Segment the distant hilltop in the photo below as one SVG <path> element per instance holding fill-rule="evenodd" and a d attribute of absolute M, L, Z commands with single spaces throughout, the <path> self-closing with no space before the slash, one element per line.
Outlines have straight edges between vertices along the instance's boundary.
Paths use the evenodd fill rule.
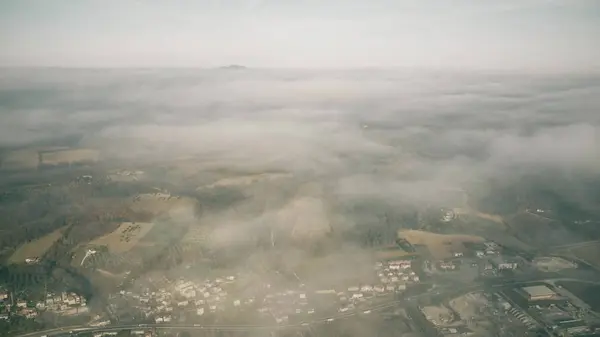
<path fill-rule="evenodd" d="M 234 65 L 236 64 L 232 65 L 224 66 L 220 67 L 220 69 L 224 69 L 237 70 L 247 69 L 247 67 L 240 65 Z"/>

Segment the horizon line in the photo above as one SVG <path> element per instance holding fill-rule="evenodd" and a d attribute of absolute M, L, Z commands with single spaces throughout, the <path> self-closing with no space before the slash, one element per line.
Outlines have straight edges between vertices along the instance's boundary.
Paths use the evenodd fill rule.
<path fill-rule="evenodd" d="M 287 71 L 362 71 L 366 70 L 383 71 L 405 71 L 428 72 L 496 73 L 501 74 L 520 74 L 525 75 L 529 74 L 554 75 L 566 74 L 595 76 L 600 75 L 600 68 L 596 69 L 575 69 L 529 68 L 525 69 L 515 68 L 496 68 L 474 67 L 445 67 L 423 66 L 356 66 L 334 67 L 330 66 L 312 67 L 288 66 L 249 66 L 241 64 L 231 64 L 216 66 L 168 65 L 138 66 L 109 66 L 97 65 L 75 66 L 53 65 L 0 65 L 0 69 L 45 70 L 118 70 L 130 71 L 135 70 L 141 71 L 154 70 L 228 70 L 237 72 L 241 72 L 250 70 Z"/>

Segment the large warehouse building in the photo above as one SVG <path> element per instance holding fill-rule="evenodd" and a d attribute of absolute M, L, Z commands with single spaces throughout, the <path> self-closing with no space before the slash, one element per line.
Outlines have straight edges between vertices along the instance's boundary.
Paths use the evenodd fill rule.
<path fill-rule="evenodd" d="M 544 285 L 538 285 L 534 286 L 523 287 L 517 291 L 529 301 L 547 300 L 551 299 L 555 299 L 560 297 L 555 291 Z"/>

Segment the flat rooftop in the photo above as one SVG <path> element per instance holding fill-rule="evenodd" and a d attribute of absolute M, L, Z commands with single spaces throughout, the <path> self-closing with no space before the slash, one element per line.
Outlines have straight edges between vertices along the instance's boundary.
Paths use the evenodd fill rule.
<path fill-rule="evenodd" d="M 535 286 L 530 286 L 521 288 L 522 291 L 530 297 L 532 298 L 539 297 L 548 297 L 557 295 L 555 291 L 544 285 L 537 285 Z"/>

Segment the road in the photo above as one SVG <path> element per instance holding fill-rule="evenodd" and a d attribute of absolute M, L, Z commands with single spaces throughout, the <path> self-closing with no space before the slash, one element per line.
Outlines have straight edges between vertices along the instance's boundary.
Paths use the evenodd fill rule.
<path fill-rule="evenodd" d="M 396 306 L 406 301 L 406 299 L 396 300 L 384 303 L 368 308 L 363 308 L 358 312 L 353 312 L 320 318 L 312 321 L 294 324 L 266 325 L 212 325 L 190 324 L 173 324 L 169 325 L 161 324 L 131 324 L 114 326 L 96 327 L 75 326 L 46 330 L 22 335 L 19 337 L 41 337 L 47 335 L 58 335 L 70 333 L 81 333 L 86 332 L 90 333 L 99 332 L 107 332 L 125 330 L 156 329 L 161 329 L 166 330 L 171 329 L 194 330 L 210 330 L 233 331 L 262 330 L 273 330 L 285 328 L 304 328 L 308 325 L 313 325 L 326 323 L 340 319 L 348 318 L 353 316 L 367 312 L 374 312 Z"/>
<path fill-rule="evenodd" d="M 553 246 L 549 247 L 550 250 L 564 250 L 566 249 L 582 247 L 595 245 L 600 243 L 600 240 L 590 240 L 592 241 L 587 241 L 570 244 L 565 245 Z"/>
<path fill-rule="evenodd" d="M 369 312 L 377 311 L 404 304 L 416 304 L 423 301 L 430 301 L 437 302 L 471 292 L 494 288 L 502 288 L 537 282 L 544 282 L 552 284 L 562 281 L 574 281 L 600 285 L 600 278 L 596 272 L 585 270 L 565 270 L 557 273 L 535 272 L 524 273 L 508 278 L 497 278 L 484 280 L 465 286 L 459 287 L 455 285 L 441 286 L 421 294 L 399 298 L 367 308 L 363 308 L 358 312 L 350 312 L 333 316 L 319 318 L 310 322 L 282 325 L 210 325 L 188 324 L 142 324 L 134 325 L 130 324 L 124 325 L 99 327 L 75 326 L 53 329 L 25 334 L 19 337 L 38 337 L 63 334 L 72 332 L 86 332 L 115 331 L 133 329 L 145 329 L 149 328 L 160 329 L 216 330 L 231 331 L 237 331 L 257 329 L 262 330 L 272 330 L 284 328 L 303 328 L 307 325 L 312 325 L 326 323 L 334 320 L 347 318 Z"/>

